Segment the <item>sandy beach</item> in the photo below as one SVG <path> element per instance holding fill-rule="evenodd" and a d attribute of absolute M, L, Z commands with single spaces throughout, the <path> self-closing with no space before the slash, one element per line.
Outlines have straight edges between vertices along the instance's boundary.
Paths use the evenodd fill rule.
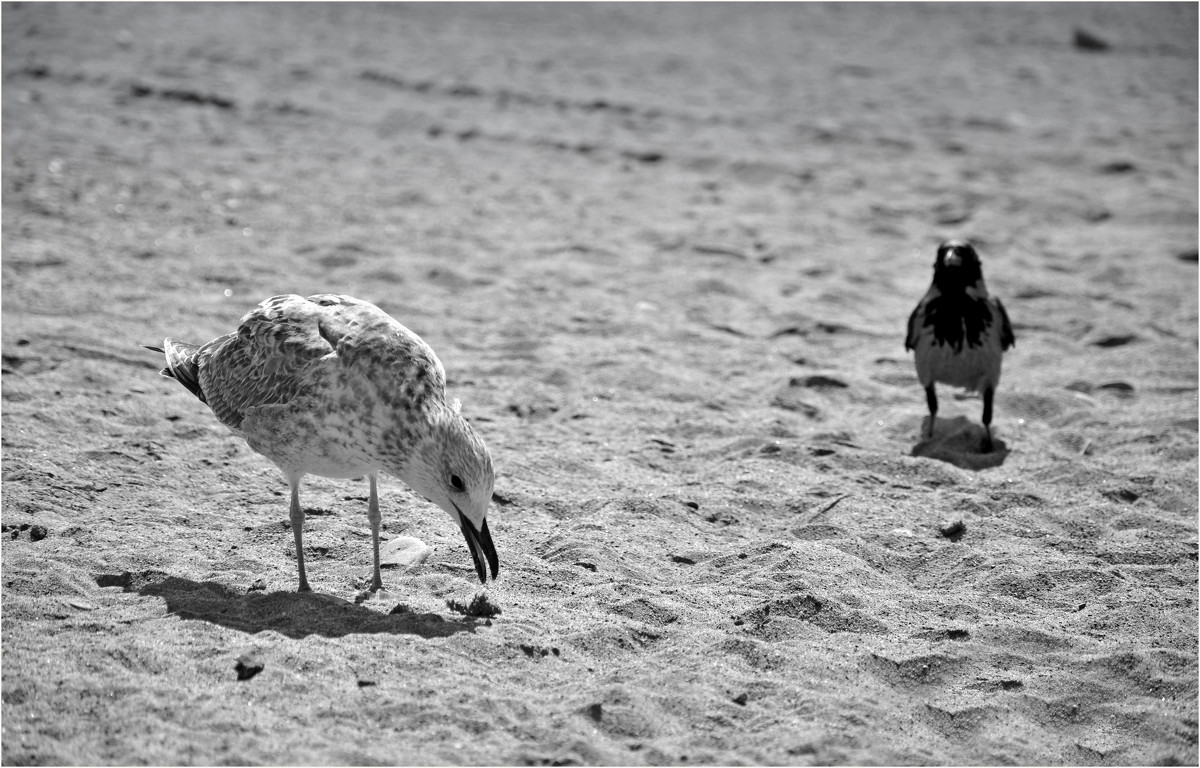
<path fill-rule="evenodd" d="M 4 765 L 694 765 L 1193 765 L 1197 764 L 1197 5 L 1193 4 L 3 4 L 2 747 Z M 372 594 L 366 480 L 305 479 L 307 594 L 298 594 L 286 480 L 177 383 L 156 375 L 163 358 L 138 347 L 171 336 L 199 343 L 229 332 L 266 296 L 346 293 L 377 304 L 437 349 L 453 395 L 490 448 L 498 476 L 489 521 L 501 562 L 500 580 L 481 588 L 461 534 L 443 512 L 389 476 L 380 481 L 385 547 L 414 537 L 433 549 L 421 563 L 385 563 L 384 591 Z M 939 241 L 969 238 L 1016 328 L 995 403 L 996 452 L 979 454 L 981 399 L 942 386 L 934 440 L 922 440 L 927 405 L 904 342 L 907 317 L 928 286 Z"/>

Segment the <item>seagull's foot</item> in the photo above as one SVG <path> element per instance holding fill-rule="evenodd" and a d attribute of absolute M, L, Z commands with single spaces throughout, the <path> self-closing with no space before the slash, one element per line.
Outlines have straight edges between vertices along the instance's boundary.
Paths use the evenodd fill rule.
<path fill-rule="evenodd" d="M 360 590 L 359 594 L 354 595 L 354 601 L 356 605 L 361 605 L 368 600 L 387 600 L 391 598 L 391 593 L 382 587 L 377 588 L 373 588 Z"/>
<path fill-rule="evenodd" d="M 355 586 L 358 591 L 359 598 L 364 599 L 375 596 L 378 593 L 382 595 L 386 595 L 387 591 L 383 584 L 380 574 L 377 571 L 371 578 L 363 577 L 355 580 Z"/>

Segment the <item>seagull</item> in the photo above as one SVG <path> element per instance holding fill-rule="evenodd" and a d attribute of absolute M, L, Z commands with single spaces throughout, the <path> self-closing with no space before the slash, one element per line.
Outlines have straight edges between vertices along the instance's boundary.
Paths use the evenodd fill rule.
<path fill-rule="evenodd" d="M 161 347 L 144 347 L 165 354 L 166 365 L 159 374 L 176 380 L 207 405 L 221 422 L 281 469 L 291 488 L 290 519 L 294 535 L 300 592 L 309 592 L 302 543 L 304 514 L 299 501 L 299 485 L 306 473 L 331 478 L 369 478 L 368 519 L 371 527 L 374 564 L 371 592 L 381 589 L 379 534 L 381 518 L 376 480 L 380 470 L 399 478 L 420 495 L 445 510 L 464 535 L 480 582 L 487 583 L 486 561 L 495 580 L 500 563 L 485 519 L 494 486 L 493 462 L 483 440 L 462 416 L 459 401 L 446 402 L 444 368 L 431 347 L 413 332 L 369 302 L 342 295 L 322 294 L 313 296 L 281 295 L 266 299 L 242 318 L 238 330 L 198 346 L 167 337 Z"/>
<path fill-rule="evenodd" d="M 927 437 L 932 437 L 938 406 L 934 384 L 939 382 L 982 393 L 985 436 L 982 447 L 985 454 L 994 450 L 990 429 L 994 392 L 1000 380 L 1002 353 L 1016 344 L 1013 329 L 1000 299 L 989 296 L 983 277 L 980 259 L 974 247 L 968 241 L 953 239 L 942 242 L 937 251 L 932 284 L 909 318 L 905 350 L 915 350 L 915 366 L 920 383 L 925 389 L 930 416 Z"/>

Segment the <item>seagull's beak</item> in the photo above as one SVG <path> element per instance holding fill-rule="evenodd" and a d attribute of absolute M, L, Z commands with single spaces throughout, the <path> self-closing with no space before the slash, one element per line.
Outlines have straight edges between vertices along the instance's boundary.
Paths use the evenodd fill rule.
<path fill-rule="evenodd" d="M 499 567 L 498 557 L 485 519 L 477 532 L 467 517 L 460 512 L 459 517 L 461 528 L 472 556 L 476 571 L 481 583 L 487 583 L 487 571 L 484 565 L 490 566 L 491 574 L 493 579 L 497 578 Z"/>

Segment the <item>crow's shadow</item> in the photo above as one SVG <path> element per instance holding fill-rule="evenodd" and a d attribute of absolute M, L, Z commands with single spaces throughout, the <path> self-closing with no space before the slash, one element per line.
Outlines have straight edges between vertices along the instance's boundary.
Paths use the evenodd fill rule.
<path fill-rule="evenodd" d="M 940 460 L 965 469 L 980 470 L 1000 466 L 1009 454 L 1005 442 L 993 436 L 993 451 L 984 453 L 982 447 L 986 434 L 982 425 L 972 423 L 966 416 L 958 416 L 952 419 L 937 419 L 934 424 L 933 437 L 925 438 L 929 417 L 923 420 L 921 429 L 922 439 L 913 446 L 911 455 Z"/>
<path fill-rule="evenodd" d="M 198 582 L 155 571 L 101 575 L 95 579 L 100 587 L 120 586 L 127 592 L 166 599 L 167 610 L 183 619 L 205 621 L 252 634 L 269 630 L 297 639 L 310 635 L 340 637 L 352 634 L 407 634 L 428 638 L 449 636 L 462 632 L 474 632 L 477 619 L 447 620 L 437 614 L 409 612 L 382 614 L 352 603 L 325 595 L 291 592 L 245 593 L 215 582 Z"/>

